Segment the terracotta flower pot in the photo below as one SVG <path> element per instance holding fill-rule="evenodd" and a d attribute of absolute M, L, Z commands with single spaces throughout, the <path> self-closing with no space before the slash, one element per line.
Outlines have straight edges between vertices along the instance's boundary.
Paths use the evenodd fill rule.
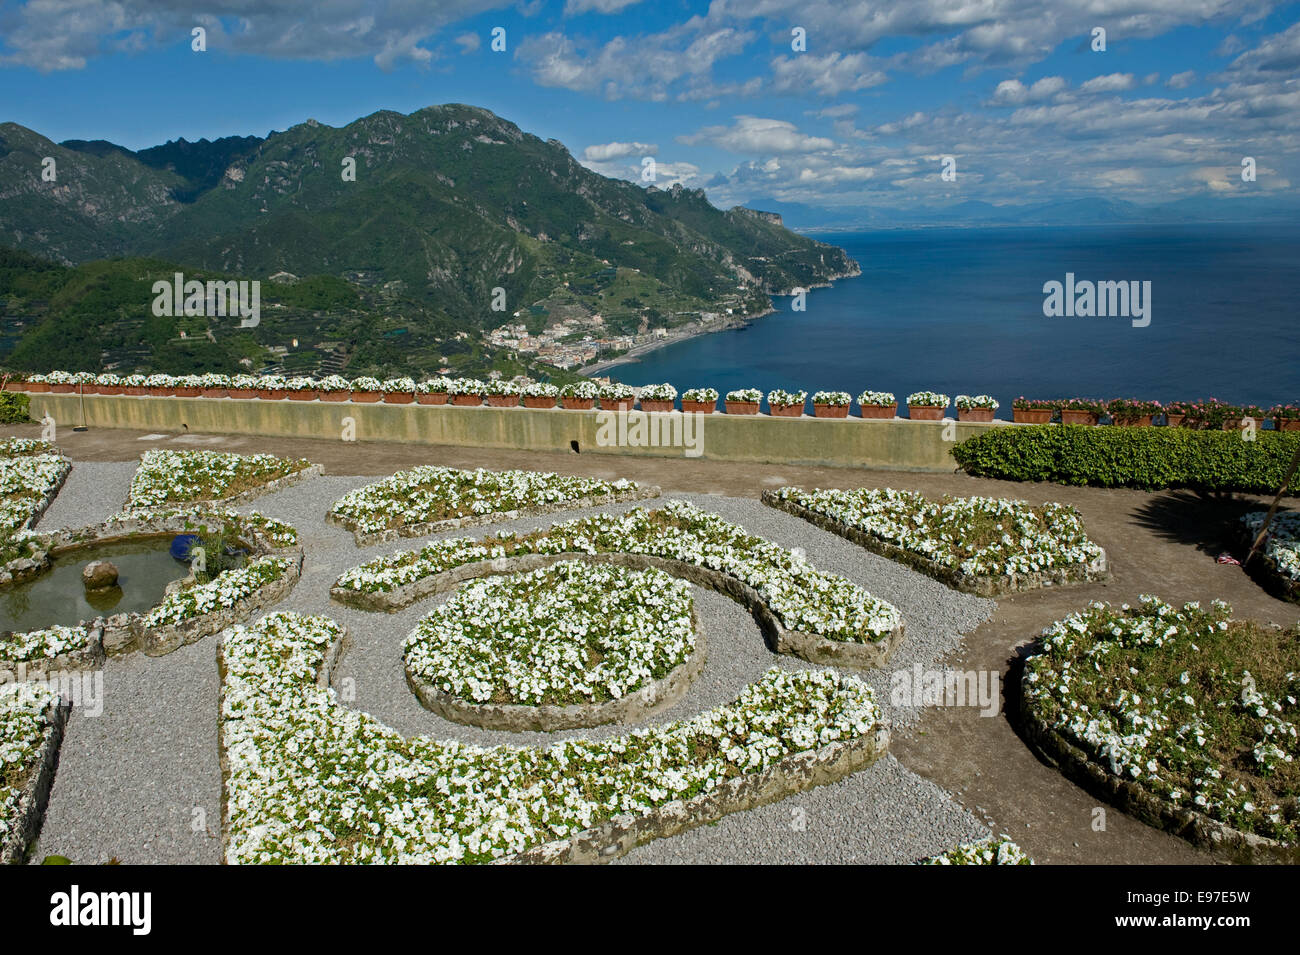
<path fill-rule="evenodd" d="M 24 384 L 25 390 L 29 393 L 49 393 L 52 387 L 46 382 L 28 382 Z"/>
<path fill-rule="evenodd" d="M 938 421 L 943 419 L 945 414 L 946 408 L 942 408 L 915 406 L 909 406 L 909 417 L 911 420 L 928 421 Z"/>
<path fill-rule="evenodd" d="M 776 417 L 802 417 L 804 410 L 804 406 L 801 404 L 797 405 L 770 405 L 769 408 L 770 415 Z"/>
<path fill-rule="evenodd" d="M 759 408 L 759 402 L 739 401 L 725 400 L 726 413 L 730 415 L 757 415 Z"/>
<path fill-rule="evenodd" d="M 317 399 L 319 395 L 318 391 L 314 389 L 303 389 L 305 390 L 290 391 L 287 396 L 289 400 L 300 401 L 313 401 Z"/>
<path fill-rule="evenodd" d="M 600 406 L 602 410 L 621 412 L 627 412 L 632 410 L 635 402 L 635 398 L 615 399 L 608 399 L 602 398 L 600 401 Z"/>
<path fill-rule="evenodd" d="M 1275 428 L 1280 431 L 1300 431 L 1300 419 L 1288 418 L 1277 418 L 1273 420 Z"/>
<path fill-rule="evenodd" d="M 444 392 L 436 393 L 418 393 L 416 397 L 418 404 L 425 405 L 446 405 L 448 402 L 448 394 Z"/>
<path fill-rule="evenodd" d="M 194 387 L 176 387 L 173 392 L 175 397 L 188 398 L 198 397 L 200 393 L 201 389 Z"/>
<path fill-rule="evenodd" d="M 1099 415 L 1094 412 L 1065 409 L 1061 409 L 1061 424 L 1096 425 L 1099 420 Z"/>
<path fill-rule="evenodd" d="M 958 421 L 981 422 L 990 422 L 994 420 L 994 409 L 990 408 L 972 408 L 966 409 L 958 408 Z"/>
<path fill-rule="evenodd" d="M 1036 424 L 1049 424 L 1054 413 L 1053 409 L 1013 409 L 1013 421 L 1017 423 Z"/>
<path fill-rule="evenodd" d="M 1115 426 L 1122 427 L 1149 427 L 1152 423 L 1152 415 L 1138 415 L 1129 417 L 1112 417 L 1112 422 Z"/>
<path fill-rule="evenodd" d="M 486 398 L 488 406 L 502 408 L 518 407 L 520 403 L 520 396 L 516 394 L 505 395 L 499 394 L 488 394 Z"/>
<path fill-rule="evenodd" d="M 573 410 L 590 410 L 594 408 L 596 399 L 592 398 L 561 397 L 562 406 L 566 409 Z"/>
<path fill-rule="evenodd" d="M 556 407 L 556 400 L 554 397 L 531 395 L 525 395 L 522 399 L 524 407 L 534 409 L 552 409 Z"/>
<path fill-rule="evenodd" d="M 897 404 L 889 406 L 865 405 L 860 407 L 860 414 L 863 419 L 882 420 L 891 420 L 897 416 Z"/>
<path fill-rule="evenodd" d="M 252 388 L 232 388 L 228 390 L 228 396 L 233 399 L 252 399 L 258 397 L 258 389 Z M 128 394 L 132 393 L 133 389 L 127 389 Z"/>
<path fill-rule="evenodd" d="M 321 402 L 342 402 L 348 400 L 351 394 L 350 390 L 329 390 L 318 392 L 318 397 Z"/>
<path fill-rule="evenodd" d="M 124 386 L 118 385 L 103 385 L 99 387 L 99 393 L 106 395 L 118 395 L 122 394 L 124 390 Z"/>
<path fill-rule="evenodd" d="M 272 389 L 258 388 L 257 398 L 264 400 L 284 400 L 287 396 L 287 389 Z"/>
<path fill-rule="evenodd" d="M 1165 415 L 1166 421 L 1166 425 L 1170 427 L 1177 427 L 1182 425 L 1185 418 L 1185 414 L 1176 414 L 1168 413 Z"/>
<path fill-rule="evenodd" d="M 224 388 L 205 388 L 200 389 L 200 396 L 206 398 L 223 398 L 228 396 L 228 389 Z"/>
<path fill-rule="evenodd" d="M 849 409 L 849 405 L 840 405 L 814 404 L 814 416 L 818 418 L 847 418 Z"/>
<path fill-rule="evenodd" d="M 100 386 L 96 384 L 92 383 L 74 387 L 74 393 L 78 393 L 84 395 L 96 395 L 100 394 Z"/>
<path fill-rule="evenodd" d="M 451 405 L 465 407 L 471 407 L 480 406 L 483 402 L 483 397 L 479 395 L 451 395 L 449 400 Z"/>
<path fill-rule="evenodd" d="M 18 381 L 11 381 L 6 383 L 4 389 L 5 391 L 18 392 L 26 390 L 24 382 Z"/>
<path fill-rule="evenodd" d="M 670 412 L 674 410 L 674 402 L 670 400 L 650 399 L 640 399 L 640 409 L 644 412 Z"/>
<path fill-rule="evenodd" d="M 73 393 L 76 389 L 76 385 L 72 384 L 49 384 L 49 389 L 52 393 L 61 394 Z"/>
<path fill-rule="evenodd" d="M 351 401 L 362 403 L 376 403 L 380 401 L 384 394 L 380 391 L 360 390 L 353 390 L 351 393 Z"/>
<path fill-rule="evenodd" d="M 716 408 L 716 401 L 692 401 L 682 400 L 682 409 L 683 413 L 694 413 L 711 414 L 715 412 Z"/>
<path fill-rule="evenodd" d="M 406 404 L 413 403 L 415 399 L 414 391 L 410 393 L 398 392 L 387 392 L 383 394 L 383 402 L 394 404 Z"/>

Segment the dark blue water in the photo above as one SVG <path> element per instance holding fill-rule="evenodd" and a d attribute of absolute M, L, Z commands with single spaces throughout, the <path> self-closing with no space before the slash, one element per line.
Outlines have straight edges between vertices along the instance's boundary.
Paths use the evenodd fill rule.
<path fill-rule="evenodd" d="M 670 346 L 610 371 L 616 379 L 635 385 L 668 380 L 680 390 L 692 387 L 828 390 L 893 392 L 902 400 L 913 391 L 994 395 L 1008 413 L 1014 397 L 1134 397 L 1164 401 L 1213 397 L 1240 404 L 1300 403 L 1300 222 L 1294 228 L 1226 226 L 896 231 L 818 236 L 845 249 L 862 265 L 863 275 L 808 292 L 806 312 L 792 312 L 790 298 L 776 298 L 777 311 L 743 329 L 704 336 Z M 1127 318 L 1044 318 L 1044 282 L 1063 281 L 1068 270 L 1079 280 L 1151 280 L 1151 325 L 1136 329 Z"/>

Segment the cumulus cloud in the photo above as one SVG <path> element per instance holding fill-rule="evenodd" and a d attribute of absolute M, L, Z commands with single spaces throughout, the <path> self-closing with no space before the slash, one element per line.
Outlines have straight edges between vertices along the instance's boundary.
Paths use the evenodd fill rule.
<path fill-rule="evenodd" d="M 1130 73 L 1113 73 L 1095 77 L 1082 83 L 1079 89 L 1081 93 L 1089 94 L 1126 91 L 1133 89 L 1136 85 L 1135 76 Z"/>
<path fill-rule="evenodd" d="M 678 141 L 687 145 L 708 145 L 739 153 L 778 154 L 808 152 L 831 149 L 834 145 L 831 139 L 802 134 L 792 122 L 749 116 L 737 116 L 731 126 L 719 125 L 706 127 L 693 134 L 678 137 Z"/>
<path fill-rule="evenodd" d="M 575 15 L 588 12 L 594 12 L 604 14 L 612 14 L 617 13 L 628 7 L 641 2 L 641 0 L 567 0 L 563 11 L 567 15 Z"/>
<path fill-rule="evenodd" d="M 609 142 L 611 143 L 589 145 L 584 149 L 582 159 L 594 162 L 602 162 L 634 156 L 654 155 L 658 149 L 658 145 L 635 142 Z"/>
<path fill-rule="evenodd" d="M 1184 89 L 1190 86 L 1195 82 L 1196 76 L 1195 70 L 1188 70 L 1171 75 L 1165 84 L 1168 88 L 1176 90 Z"/>
<path fill-rule="evenodd" d="M 1027 86 L 1018 79 L 1011 79 L 1000 82 L 996 88 L 991 101 L 995 105 L 1017 105 L 1049 99 L 1066 88 L 1066 81 L 1061 76 L 1050 76 L 1042 78 Z"/>
<path fill-rule="evenodd" d="M 824 96 L 832 97 L 847 92 L 859 91 L 884 84 L 888 78 L 883 70 L 877 69 L 871 57 L 864 53 L 845 55 L 837 52 L 819 56 L 809 53 L 778 57 L 771 61 L 772 74 L 771 85 L 774 91 L 805 93 L 812 91 Z"/>

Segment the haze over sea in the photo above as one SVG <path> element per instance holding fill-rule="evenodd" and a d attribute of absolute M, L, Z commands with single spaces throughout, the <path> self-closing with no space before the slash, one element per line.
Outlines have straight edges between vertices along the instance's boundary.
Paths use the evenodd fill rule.
<path fill-rule="evenodd" d="M 668 381 L 681 390 L 692 387 L 828 390 L 894 392 L 902 403 L 910 391 L 933 390 L 948 394 L 993 394 L 1008 419 L 1013 398 L 1130 397 L 1167 401 L 1211 397 L 1240 404 L 1300 403 L 1300 226 L 1191 224 L 1185 226 L 951 229 L 824 234 L 816 237 L 842 247 L 861 264 L 863 275 L 808 292 L 806 312 L 793 312 L 790 298 L 775 298 L 777 311 L 741 329 L 702 336 L 671 345 L 610 370 L 615 379 L 634 385 Z M 1129 318 L 1048 318 L 1043 315 L 1044 282 L 1064 282 L 1068 271 L 1078 280 L 1151 281 L 1151 325 L 1134 328 Z"/>

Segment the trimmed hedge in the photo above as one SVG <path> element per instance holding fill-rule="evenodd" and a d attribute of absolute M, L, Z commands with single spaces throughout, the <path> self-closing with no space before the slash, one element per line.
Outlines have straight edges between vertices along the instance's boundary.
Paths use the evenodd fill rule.
<path fill-rule="evenodd" d="M 971 475 L 1018 481 L 1044 481 L 1062 484 L 1149 489 L 1178 488 L 1276 494 L 1300 442 L 1300 432 L 1257 432 L 1253 441 L 1244 440 L 1242 433 L 1171 428 L 1126 428 L 1078 425 L 1027 425 L 990 429 L 953 447 L 951 452 L 961 467 Z"/>
<path fill-rule="evenodd" d="M 3 391 L 0 395 L 0 423 L 22 423 L 29 421 L 29 397 L 26 393 Z"/>

